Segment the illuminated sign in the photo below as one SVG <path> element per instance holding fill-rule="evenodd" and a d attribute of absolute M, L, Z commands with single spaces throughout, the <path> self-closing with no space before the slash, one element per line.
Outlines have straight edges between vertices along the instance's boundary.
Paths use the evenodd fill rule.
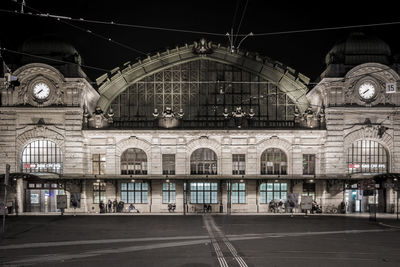
<path fill-rule="evenodd" d="M 348 164 L 348 168 L 351 169 L 368 168 L 386 168 L 386 164 Z"/>
<path fill-rule="evenodd" d="M 61 168 L 61 164 L 59 163 L 41 163 L 35 164 L 27 163 L 22 166 L 26 169 L 33 169 L 50 168 Z"/>

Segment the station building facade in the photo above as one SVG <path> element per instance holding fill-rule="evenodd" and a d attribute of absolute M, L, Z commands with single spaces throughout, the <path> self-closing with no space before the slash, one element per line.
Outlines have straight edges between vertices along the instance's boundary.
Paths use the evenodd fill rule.
<path fill-rule="evenodd" d="M 176 212 L 187 214 L 203 211 L 203 204 L 211 204 L 212 212 L 225 213 L 268 213 L 270 200 L 286 202 L 288 198 L 310 196 L 326 211 L 345 203 L 347 212 L 365 212 L 375 202 L 380 212 L 392 212 L 396 210 L 395 174 L 400 172 L 400 154 L 398 109 L 400 102 L 398 94 L 390 92 L 399 82 L 399 68 L 388 45 L 379 39 L 355 33 L 333 47 L 326 57 L 326 69 L 316 83 L 310 83 L 309 78 L 281 63 L 254 53 L 236 51 L 204 40 L 167 50 L 132 63 L 128 62 L 91 82 L 79 67 L 80 59 L 73 47 L 63 44 L 57 45 L 60 57 L 69 59 L 72 63 L 56 65 L 52 62 L 24 62 L 11 75 L 18 77 L 19 85 L 10 86 L 6 76 L 1 84 L 0 130 L 0 173 L 5 173 L 5 164 L 11 167 L 8 200 L 20 212 L 57 212 L 56 196 L 66 194 L 68 199 L 68 211 L 72 211 L 72 199 L 76 202 L 78 212 L 99 212 L 99 203 L 117 200 L 125 202 L 125 208 L 132 203 L 141 213 L 168 212 L 168 203 L 176 203 Z M 39 42 L 25 45 L 26 54 L 36 52 L 44 45 Z M 372 189 L 365 185 L 372 180 Z"/>

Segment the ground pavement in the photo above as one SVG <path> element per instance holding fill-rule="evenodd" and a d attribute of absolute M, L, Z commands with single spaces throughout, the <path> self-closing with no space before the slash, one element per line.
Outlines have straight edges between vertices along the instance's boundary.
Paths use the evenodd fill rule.
<path fill-rule="evenodd" d="M 292 217 L 286 214 L 277 216 L 241 215 L 219 215 L 201 214 L 194 216 L 143 215 L 124 216 L 104 215 L 90 216 L 23 216 L 7 218 L 7 231 L 0 241 L 0 265 L 5 266 L 166 266 L 200 266 L 241 266 L 369 266 L 400 266 L 400 223 L 393 216 L 379 217 L 379 222 L 370 221 L 368 216 L 326 216 L 312 215 L 308 216 L 298 215 Z"/>

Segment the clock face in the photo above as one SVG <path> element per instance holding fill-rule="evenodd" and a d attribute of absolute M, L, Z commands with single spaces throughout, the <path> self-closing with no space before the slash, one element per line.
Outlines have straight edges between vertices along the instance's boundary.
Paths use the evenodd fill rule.
<path fill-rule="evenodd" d="M 43 100 L 47 98 L 50 94 L 50 89 L 48 85 L 43 82 L 38 82 L 40 83 L 35 84 L 33 89 L 33 93 L 36 98 L 40 100 Z"/>
<path fill-rule="evenodd" d="M 371 100 L 375 95 L 376 90 L 374 85 L 370 82 L 363 82 L 359 87 L 358 92 L 359 90 L 359 95 L 365 100 Z"/>

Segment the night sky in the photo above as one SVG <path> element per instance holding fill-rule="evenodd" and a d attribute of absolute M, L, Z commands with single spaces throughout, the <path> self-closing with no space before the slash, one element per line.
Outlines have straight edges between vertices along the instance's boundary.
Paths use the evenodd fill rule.
<path fill-rule="evenodd" d="M 246 8 L 246 0 L 218 1 L 125 1 L 115 0 L 111 1 L 67 0 L 26 0 L 25 12 L 38 13 L 30 8 L 46 13 L 64 16 L 104 21 L 113 21 L 122 23 L 216 33 L 223 35 L 233 27 L 236 34 L 240 23 L 239 33 L 245 34 L 252 32 L 257 34 L 296 30 L 391 22 L 400 21 L 397 9 L 389 6 L 382 1 L 371 5 L 364 0 L 362 6 L 349 6 L 350 2 L 330 1 L 321 1 L 319 5 L 312 5 L 300 0 L 292 4 L 287 1 L 261 1 L 249 0 Z M 9 49 L 17 50 L 24 40 L 45 34 L 57 35 L 74 45 L 81 55 L 85 65 L 106 69 L 112 69 L 128 61 L 134 61 L 148 53 L 153 53 L 197 40 L 202 37 L 225 46 L 228 45 L 228 38 L 224 36 L 141 29 L 108 25 L 102 25 L 72 21 L 67 22 L 114 40 L 131 48 L 127 49 L 51 18 L 46 18 L 6 13 L 0 12 L 1 29 L 0 37 L 2 46 Z M 299 71 L 314 80 L 321 74 L 325 66 L 324 57 L 334 44 L 347 36 L 350 32 L 359 31 L 380 37 L 391 46 L 393 54 L 400 54 L 400 38 L 396 38 L 400 29 L 400 23 L 396 25 L 285 34 L 250 37 L 242 43 L 241 48 L 248 51 L 252 51 L 279 61 Z M 11 0 L 1 0 L 0 8 L 6 10 L 19 10 L 20 6 Z M 103 71 L 84 69 L 92 80 L 103 74 Z M 10 62 L 14 57 L 8 53 L 3 53 L 4 58 Z M 241 25 L 240 21 L 244 10 L 246 10 Z M 142 50 L 143 54 L 134 50 Z"/>

